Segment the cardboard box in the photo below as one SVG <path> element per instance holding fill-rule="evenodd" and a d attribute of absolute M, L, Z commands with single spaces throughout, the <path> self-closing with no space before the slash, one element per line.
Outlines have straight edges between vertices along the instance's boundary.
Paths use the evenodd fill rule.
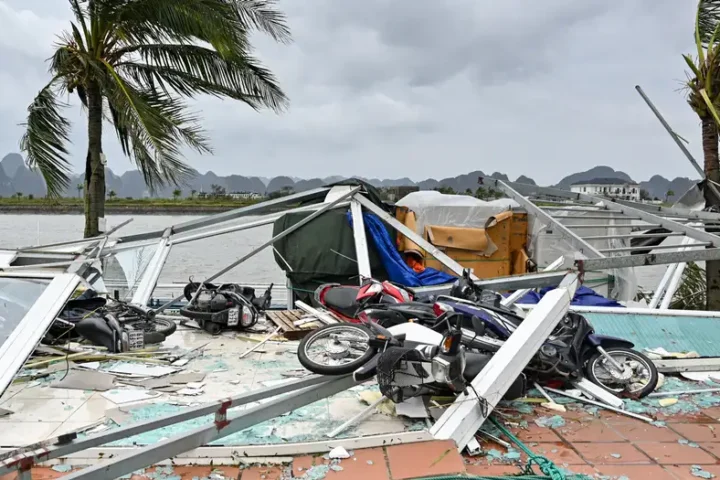
<path fill-rule="evenodd" d="M 424 238 L 464 267 L 473 269 L 473 273 L 480 278 L 492 278 L 514 274 L 526 273 L 527 213 L 512 213 L 512 215 L 498 216 L 498 222 L 489 223 L 487 229 L 477 228 L 451 227 L 430 225 L 425 227 Z M 449 273 L 453 273 L 428 253 L 425 259 L 425 266 Z"/>

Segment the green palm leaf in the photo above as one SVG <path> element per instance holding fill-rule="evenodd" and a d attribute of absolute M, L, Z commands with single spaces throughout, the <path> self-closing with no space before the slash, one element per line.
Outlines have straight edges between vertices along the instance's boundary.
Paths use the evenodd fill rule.
<path fill-rule="evenodd" d="M 62 34 L 49 64 L 54 81 L 40 92 L 29 108 L 27 130 L 21 144 L 31 166 L 40 170 L 46 181 L 49 195 L 57 195 L 67 183 L 69 168 L 66 148 L 70 125 L 61 114 L 58 96 L 66 93 L 77 94 L 88 115 L 88 147 L 85 194 L 87 215 L 101 216 L 104 209 L 104 167 L 101 162 L 103 121 L 111 123 L 123 152 L 138 167 L 151 191 L 162 185 L 181 182 L 194 172 L 185 164 L 183 153 L 186 148 L 202 154 L 212 152 L 198 120 L 181 100 L 203 94 L 240 100 L 256 110 L 267 108 L 279 112 L 287 108 L 288 100 L 273 73 L 251 55 L 250 33 L 254 31 L 262 32 L 283 43 L 290 42 L 290 32 L 283 14 L 277 10 L 275 0 L 68 0 L 74 17 L 67 32 Z M 88 218 L 85 235 L 97 235 L 97 218 Z"/>
<path fill-rule="evenodd" d="M 69 184 L 70 165 L 66 157 L 68 153 L 65 144 L 69 141 L 70 123 L 61 115 L 60 110 L 64 105 L 59 102 L 53 89 L 56 83 L 55 79 L 39 92 L 29 107 L 27 121 L 24 125 L 27 129 L 21 140 L 21 149 L 27 153 L 28 165 L 33 169 L 37 168 L 45 180 L 48 196 L 57 196 Z"/>

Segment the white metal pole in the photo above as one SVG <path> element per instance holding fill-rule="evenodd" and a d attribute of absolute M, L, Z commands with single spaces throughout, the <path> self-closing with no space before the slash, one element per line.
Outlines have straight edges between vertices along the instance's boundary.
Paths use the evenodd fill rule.
<path fill-rule="evenodd" d="M 656 288 L 652 298 L 648 305 L 648 308 L 653 309 L 657 308 L 661 300 L 669 282 L 678 265 L 679 264 L 671 264 L 667 266 L 664 274 Z"/>
<path fill-rule="evenodd" d="M 364 220 L 362 212 L 362 206 L 357 200 L 353 199 L 350 204 L 350 208 L 352 216 L 354 241 L 355 241 L 356 256 L 360 278 L 361 285 L 364 278 L 370 278 L 372 275 L 370 264 L 367 240 L 365 230 Z"/>
<path fill-rule="evenodd" d="M 479 429 L 508 389 L 523 370 L 567 312 L 571 301 L 579 284 L 578 273 L 569 273 L 558 288 L 548 292 L 476 377 L 472 381 L 466 393 L 461 394 L 434 425 L 430 432 L 436 439 L 453 439 L 459 451 L 463 450 Z"/>

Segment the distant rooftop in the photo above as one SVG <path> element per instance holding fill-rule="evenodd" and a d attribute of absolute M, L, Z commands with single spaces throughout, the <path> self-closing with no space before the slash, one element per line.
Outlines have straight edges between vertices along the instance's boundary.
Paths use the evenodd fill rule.
<path fill-rule="evenodd" d="M 637 185 L 637 183 L 619 178 L 597 178 L 589 180 L 585 180 L 572 183 L 572 185 L 588 185 L 592 184 L 599 185 Z"/>

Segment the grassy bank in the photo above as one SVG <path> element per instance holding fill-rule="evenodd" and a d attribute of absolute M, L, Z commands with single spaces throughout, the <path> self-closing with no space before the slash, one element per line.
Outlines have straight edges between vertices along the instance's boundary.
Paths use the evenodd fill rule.
<path fill-rule="evenodd" d="M 196 214 L 222 212 L 258 203 L 258 201 L 238 200 L 227 198 L 212 198 L 154 199 L 126 199 L 115 198 L 106 200 L 106 213 L 113 214 Z M 84 212 L 84 203 L 82 198 L 63 198 L 57 199 L 17 197 L 11 198 L 0 198 L 0 213 L 18 213 L 41 214 L 49 213 L 76 214 Z"/>

